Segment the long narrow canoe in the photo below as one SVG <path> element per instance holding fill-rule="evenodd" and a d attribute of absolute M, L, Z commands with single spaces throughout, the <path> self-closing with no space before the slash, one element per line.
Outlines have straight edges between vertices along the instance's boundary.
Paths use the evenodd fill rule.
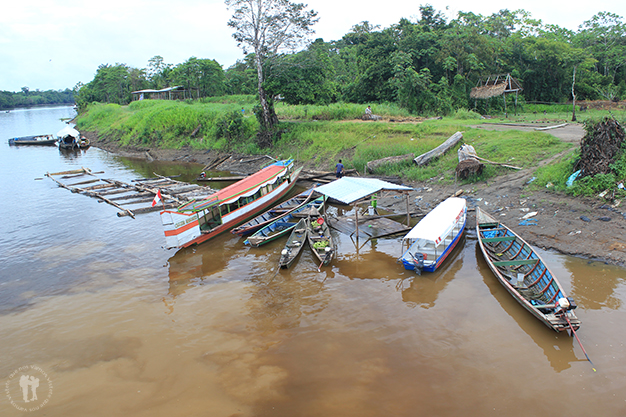
<path fill-rule="evenodd" d="M 251 220 L 231 230 L 231 233 L 241 236 L 246 236 L 252 234 L 273 221 L 288 214 L 294 210 L 309 202 L 313 195 L 314 188 L 310 188 L 288 200 L 275 206 L 259 215 L 255 217 Z"/>
<path fill-rule="evenodd" d="M 328 265 L 335 256 L 336 252 L 333 239 L 328 225 L 321 216 L 309 216 L 307 219 L 307 238 L 310 247 L 313 253 L 320 263 L 319 266 Z"/>
<path fill-rule="evenodd" d="M 245 222 L 273 205 L 287 194 L 295 184 L 303 167 L 294 169 L 293 159 L 276 162 L 264 168 L 256 173 L 217 192 L 202 200 L 194 200 L 179 207 L 175 210 L 164 210 L 160 213 L 165 232 L 167 248 L 186 247 L 206 241 Z"/>
<path fill-rule="evenodd" d="M 13 138 L 8 141 L 9 145 L 34 145 L 53 146 L 57 143 L 57 138 L 50 134 L 44 135 L 37 135 Z"/>
<path fill-rule="evenodd" d="M 324 197 L 321 196 L 302 205 L 280 217 L 258 230 L 244 241 L 244 244 L 257 247 L 272 241 L 291 232 L 301 218 L 306 217 L 312 214 L 319 216 L 319 212 L 324 205 Z"/>
<path fill-rule="evenodd" d="M 279 261 L 279 266 L 282 268 L 289 268 L 301 252 L 307 241 L 307 229 L 306 218 L 301 218 L 293 229 L 285 246 L 281 253 L 281 257 Z"/>
<path fill-rule="evenodd" d="M 566 295 L 560 284 L 536 251 L 532 247 L 513 231 L 480 209 L 476 207 L 476 231 L 479 245 L 487 263 L 499 281 L 518 302 L 545 325 L 557 332 L 567 331 L 571 328 L 577 330 L 580 326 L 580 321 L 573 311 L 576 307 L 574 300 Z"/>

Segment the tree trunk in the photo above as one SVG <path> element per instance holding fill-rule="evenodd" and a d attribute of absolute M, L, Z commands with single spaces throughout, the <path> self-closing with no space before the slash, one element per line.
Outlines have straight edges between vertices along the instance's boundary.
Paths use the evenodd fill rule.
<path fill-rule="evenodd" d="M 462 132 L 457 132 L 453 135 L 442 144 L 436 148 L 419 156 L 414 159 L 414 162 L 419 166 L 423 166 L 428 164 L 432 160 L 444 154 L 459 143 L 463 138 Z"/>
<path fill-rule="evenodd" d="M 260 103 L 262 111 L 261 117 L 262 127 L 263 130 L 269 130 L 273 127 L 272 120 L 270 113 L 269 105 L 265 91 L 263 87 L 264 78 L 262 65 L 261 58 L 259 51 L 255 55 L 255 63 L 257 68 L 258 84 L 258 90 Z"/>
<path fill-rule="evenodd" d="M 576 97 L 574 89 L 575 83 L 576 70 L 576 66 L 574 66 L 573 73 L 572 92 L 573 102 L 572 117 L 572 121 L 576 121 L 575 106 Z"/>

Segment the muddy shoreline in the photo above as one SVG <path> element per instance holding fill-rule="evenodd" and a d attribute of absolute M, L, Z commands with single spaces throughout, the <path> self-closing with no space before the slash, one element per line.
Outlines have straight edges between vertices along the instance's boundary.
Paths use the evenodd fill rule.
<path fill-rule="evenodd" d="M 598 198 L 573 198 L 545 190 L 529 190 L 526 185 L 532 178 L 533 169 L 525 169 L 508 174 L 491 181 L 459 186 L 440 184 L 437 178 L 424 182 L 407 184 L 416 190 L 409 193 L 411 211 L 418 210 L 426 213 L 444 199 L 460 190 L 468 201 L 469 213 L 467 227 L 470 231 L 475 227 L 474 208 L 479 206 L 513 229 L 531 244 L 541 248 L 588 259 L 622 266 L 626 265 L 626 207 Z M 269 160 L 269 156 L 234 155 L 188 149 L 175 150 L 165 149 L 121 147 L 116 143 L 103 140 L 95 133 L 83 132 L 94 146 L 122 156 L 152 160 L 175 161 L 197 163 L 204 166 L 218 163 L 214 169 L 232 172 L 238 174 L 249 174 L 256 171 Z M 406 212 L 406 200 L 394 194 L 379 196 L 378 207 L 393 212 Z M 563 140 L 574 143 L 579 142 L 584 133 L 581 126 L 574 124 L 548 132 Z M 480 128 L 507 129 L 511 128 L 525 130 L 525 126 L 489 126 L 481 125 Z M 521 223 L 526 215 L 532 215 L 533 222 Z M 304 163 L 306 169 L 313 167 Z"/>

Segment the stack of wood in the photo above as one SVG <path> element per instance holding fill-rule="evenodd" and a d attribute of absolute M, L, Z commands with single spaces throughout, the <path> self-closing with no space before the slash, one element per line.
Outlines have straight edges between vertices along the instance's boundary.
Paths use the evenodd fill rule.
<path fill-rule="evenodd" d="M 624 131 L 620 124 L 613 118 L 607 118 L 587 129 L 587 133 L 581 141 L 581 149 L 580 158 L 574 166 L 574 171 L 581 170 L 581 178 L 585 176 L 611 172 L 611 167 L 620 151 L 625 137 Z"/>

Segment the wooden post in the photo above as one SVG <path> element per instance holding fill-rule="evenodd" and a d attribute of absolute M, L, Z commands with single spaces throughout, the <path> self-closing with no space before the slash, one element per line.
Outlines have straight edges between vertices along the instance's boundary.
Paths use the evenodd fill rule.
<path fill-rule="evenodd" d="M 409 194 L 410 193 L 406 192 L 406 196 L 407 214 L 407 227 L 410 227 L 410 218 L 409 201 Z"/>
<path fill-rule="evenodd" d="M 358 245 L 359 230 L 358 221 L 358 208 L 357 203 L 354 203 L 353 206 L 355 210 L 355 213 L 356 233 L 357 247 Z"/>

